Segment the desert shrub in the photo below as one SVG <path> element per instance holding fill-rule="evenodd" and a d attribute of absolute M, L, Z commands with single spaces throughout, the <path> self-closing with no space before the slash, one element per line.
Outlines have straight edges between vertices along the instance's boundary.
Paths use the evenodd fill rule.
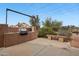
<path fill-rule="evenodd" d="M 46 33 L 47 34 L 45 29 L 43 28 L 42 28 L 39 30 L 38 37 L 46 37 Z"/>
<path fill-rule="evenodd" d="M 60 30 L 59 33 L 59 35 L 63 36 L 67 36 L 66 37 L 64 40 L 64 42 L 67 42 L 73 40 L 71 39 L 72 33 L 67 30 Z"/>
<path fill-rule="evenodd" d="M 55 32 L 50 28 L 41 28 L 38 34 L 38 37 L 47 37 L 47 35 L 57 35 L 57 32 Z"/>

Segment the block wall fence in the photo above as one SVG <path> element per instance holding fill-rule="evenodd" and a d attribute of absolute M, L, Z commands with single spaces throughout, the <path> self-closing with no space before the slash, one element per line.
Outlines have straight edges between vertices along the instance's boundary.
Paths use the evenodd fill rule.
<path fill-rule="evenodd" d="M 19 35 L 19 33 L 8 33 L 11 32 L 17 32 L 18 30 L 16 28 L 14 29 L 8 27 L 8 25 L 4 24 L 0 24 L 0 47 L 6 47 L 14 45 L 28 41 L 32 40 L 36 38 L 37 38 L 37 33 L 35 32 L 29 32 L 28 35 Z"/>

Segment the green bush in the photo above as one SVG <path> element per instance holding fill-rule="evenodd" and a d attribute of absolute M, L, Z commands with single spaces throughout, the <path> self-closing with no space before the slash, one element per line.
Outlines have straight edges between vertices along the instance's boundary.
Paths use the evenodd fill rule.
<path fill-rule="evenodd" d="M 45 29 L 43 28 L 41 28 L 38 34 L 38 37 L 46 37 L 46 33 L 47 34 Z"/>
<path fill-rule="evenodd" d="M 57 35 L 57 32 L 54 32 L 50 27 L 48 28 L 41 28 L 39 32 L 38 37 L 47 37 L 47 34 L 52 35 Z"/>

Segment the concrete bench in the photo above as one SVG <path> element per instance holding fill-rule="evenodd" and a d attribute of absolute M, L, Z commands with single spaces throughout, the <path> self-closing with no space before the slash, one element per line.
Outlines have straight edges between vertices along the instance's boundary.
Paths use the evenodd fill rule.
<path fill-rule="evenodd" d="M 48 39 L 51 40 L 58 40 L 62 42 L 64 42 L 64 40 L 66 37 L 66 36 L 54 35 L 47 35 Z"/>

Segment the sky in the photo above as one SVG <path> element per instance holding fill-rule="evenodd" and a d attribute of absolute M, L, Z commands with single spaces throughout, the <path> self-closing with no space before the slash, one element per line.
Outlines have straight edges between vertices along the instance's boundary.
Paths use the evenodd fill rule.
<path fill-rule="evenodd" d="M 39 15 L 41 25 L 43 20 L 44 22 L 47 17 L 51 17 L 53 19 L 51 20 L 56 20 L 64 22 L 63 23 L 63 25 L 72 25 L 79 26 L 79 4 L 77 3 L 18 3 L 20 4 L 16 3 L 1 3 L 0 6 L 0 23 L 3 24 L 5 23 L 6 12 L 6 8 L 12 9 L 13 10 L 18 11 L 22 13 L 24 13 L 30 15 Z M 28 24 L 29 24 L 29 19 L 31 19 L 27 16 L 22 15 L 9 11 L 8 14 L 8 24 L 13 25 L 18 23 L 19 22 L 24 22 Z"/>

